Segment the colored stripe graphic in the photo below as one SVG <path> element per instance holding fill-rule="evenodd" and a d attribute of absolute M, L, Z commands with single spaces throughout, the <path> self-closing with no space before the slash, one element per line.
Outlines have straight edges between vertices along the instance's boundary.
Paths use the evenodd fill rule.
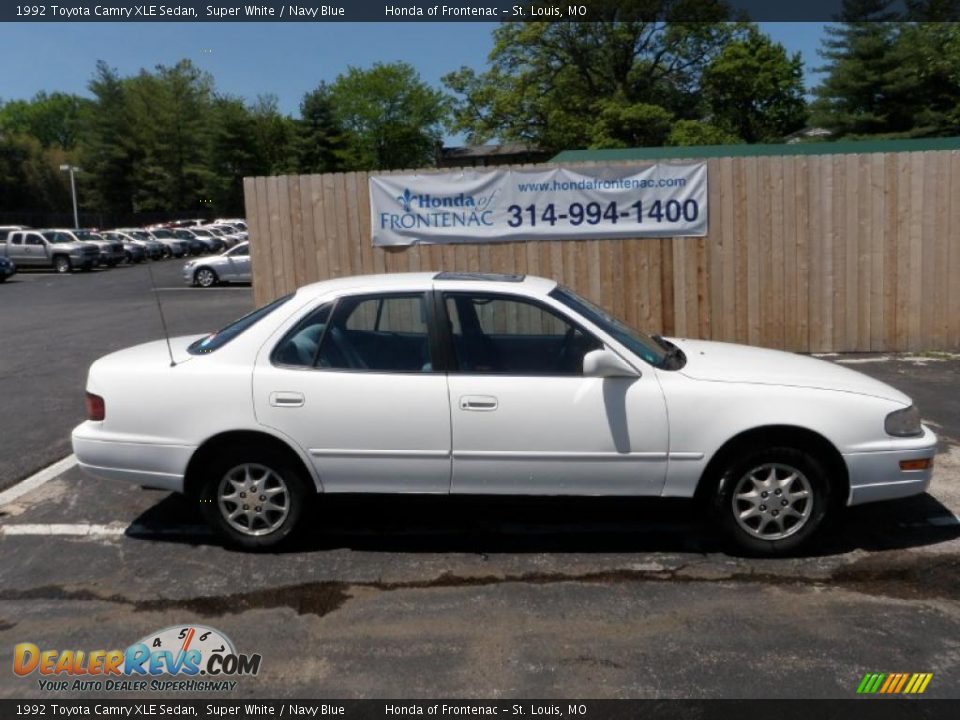
<path fill-rule="evenodd" d="M 933 677 L 933 673 L 866 673 L 861 680 L 856 690 L 857 694 L 921 694 L 925 692 Z"/>

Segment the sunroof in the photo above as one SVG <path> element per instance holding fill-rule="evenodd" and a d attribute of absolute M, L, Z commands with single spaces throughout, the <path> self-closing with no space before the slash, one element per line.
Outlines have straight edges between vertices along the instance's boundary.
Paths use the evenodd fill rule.
<path fill-rule="evenodd" d="M 434 276 L 435 281 L 436 280 L 482 281 L 501 282 L 522 282 L 525 276 L 518 274 L 485 273 L 477 272 L 441 272 Z"/>

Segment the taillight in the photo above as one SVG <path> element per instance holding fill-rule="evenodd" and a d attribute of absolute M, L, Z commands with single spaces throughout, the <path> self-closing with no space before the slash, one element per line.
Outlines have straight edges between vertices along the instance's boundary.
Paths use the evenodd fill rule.
<path fill-rule="evenodd" d="M 103 398 L 97 395 L 87 392 L 85 398 L 86 409 L 88 420 L 95 421 L 103 421 L 105 418 L 105 403 Z"/>

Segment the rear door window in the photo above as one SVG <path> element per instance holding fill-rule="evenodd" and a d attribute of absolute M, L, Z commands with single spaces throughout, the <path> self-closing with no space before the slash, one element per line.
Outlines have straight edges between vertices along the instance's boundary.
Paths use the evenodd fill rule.
<path fill-rule="evenodd" d="M 432 372 L 426 299 L 423 293 L 406 293 L 400 294 L 341 297 L 322 341 L 317 365 L 322 368 L 379 372 Z"/>

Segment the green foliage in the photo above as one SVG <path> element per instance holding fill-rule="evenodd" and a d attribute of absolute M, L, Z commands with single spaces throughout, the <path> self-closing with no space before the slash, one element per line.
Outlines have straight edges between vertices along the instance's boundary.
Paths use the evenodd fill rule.
<path fill-rule="evenodd" d="M 674 123 L 664 145 L 671 146 L 731 145 L 744 143 L 742 138 L 708 122 L 689 120 L 681 120 Z"/>
<path fill-rule="evenodd" d="M 609 22 L 504 23 L 495 30 L 489 69 L 481 75 L 466 67 L 444 76 L 444 84 L 458 97 L 450 129 L 467 133 L 470 142 L 484 142 L 492 138 L 530 142 L 549 150 L 590 146 L 628 145 L 643 140 L 666 139 L 660 123 L 667 115 L 680 119 L 700 119 L 705 109 L 699 94 L 701 75 L 728 43 L 746 33 L 746 25 L 724 22 L 731 14 L 723 3 L 701 3 L 704 22 L 674 22 L 670 19 L 682 4 L 679 0 L 654 0 L 601 3 Z M 655 113 L 658 126 L 642 132 L 637 123 L 643 116 L 653 118 L 652 106 L 667 113 Z M 633 19 L 640 13 L 657 18 L 657 22 Z"/>
<path fill-rule="evenodd" d="M 378 63 L 368 70 L 352 67 L 336 78 L 329 91 L 329 98 L 333 106 L 335 119 L 351 136 L 353 166 L 358 169 L 381 169 L 414 168 L 432 164 L 436 145 L 441 139 L 441 128 L 447 112 L 445 95 L 424 83 L 411 65 L 400 62 L 388 64 Z"/>
<path fill-rule="evenodd" d="M 933 22 L 947 18 L 955 19 L 960 5 L 956 0 L 910 0 L 905 17 L 893 12 L 893 0 L 845 0 L 840 25 L 827 30 L 829 36 L 821 53 L 827 62 L 827 77 L 816 92 L 818 98 L 812 107 L 814 122 L 829 128 L 839 137 L 879 136 L 888 137 L 947 136 L 960 132 L 960 82 L 957 70 L 960 65 L 960 45 L 956 23 Z"/>
<path fill-rule="evenodd" d="M 70 204 L 70 194 L 67 176 L 58 169 L 60 165 L 70 161 L 66 152 L 58 147 L 45 148 L 37 138 L 31 136 L 0 131 L 0 208 L 30 208 L 41 211 L 62 209 Z"/>
<path fill-rule="evenodd" d="M 294 142 L 298 173 L 321 173 L 339 171 L 349 167 L 352 139 L 338 122 L 330 87 L 322 82 L 316 89 L 305 94 L 300 106 L 300 117 L 296 130 L 296 137 Z"/>
<path fill-rule="evenodd" d="M 30 101 L 18 100 L 8 102 L 0 107 L 0 131 L 34 137 L 46 148 L 57 146 L 64 150 L 72 150 L 76 145 L 80 129 L 81 117 L 89 101 L 74 95 L 58 92 L 51 93 L 39 92 Z"/>
<path fill-rule="evenodd" d="M 750 27 L 745 38 L 734 40 L 725 46 L 718 56 L 704 71 L 702 81 L 704 97 L 709 107 L 711 123 L 731 135 L 740 137 L 748 143 L 767 142 L 779 142 L 786 135 L 803 127 L 806 119 L 802 62 L 799 52 L 790 58 L 782 45 L 773 42 L 755 27 Z"/>
<path fill-rule="evenodd" d="M 597 102 L 598 117 L 591 130 L 591 148 L 616 148 L 662 146 L 670 133 L 674 115 L 658 105 L 639 103 L 631 104 L 619 99 Z"/>

